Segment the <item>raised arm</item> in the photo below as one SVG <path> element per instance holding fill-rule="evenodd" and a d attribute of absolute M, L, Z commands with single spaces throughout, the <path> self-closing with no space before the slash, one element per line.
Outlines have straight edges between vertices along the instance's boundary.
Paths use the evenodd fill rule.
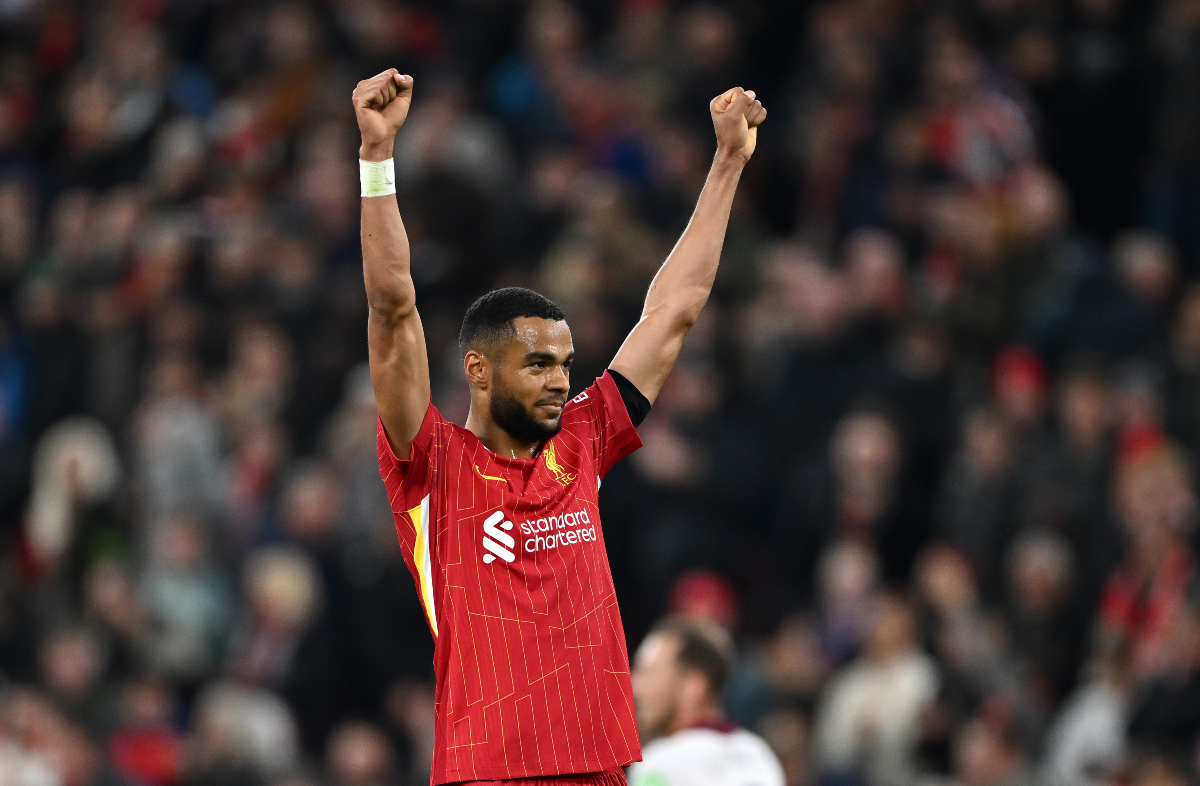
<path fill-rule="evenodd" d="M 758 125 L 766 118 L 766 112 L 752 91 L 733 88 L 709 103 L 717 139 L 717 152 L 688 226 L 650 285 L 640 320 L 623 343 L 610 367 L 629 379 L 652 403 L 658 395 L 680 352 L 685 335 L 695 323 L 710 294 L 716 273 L 733 200 L 742 169 L 754 151 Z"/>
<path fill-rule="evenodd" d="M 421 322 L 416 309 L 414 284 L 411 277 L 409 244 L 394 194 L 362 198 L 361 233 L 365 285 L 369 309 L 368 334 L 370 369 L 378 411 L 393 450 L 400 459 L 409 458 L 412 441 L 416 436 L 431 400 L 427 352 Z M 352 98 L 361 135 L 360 160 L 371 162 L 390 160 L 395 136 L 407 117 L 412 96 L 413 78 L 393 69 L 358 83 Z"/>

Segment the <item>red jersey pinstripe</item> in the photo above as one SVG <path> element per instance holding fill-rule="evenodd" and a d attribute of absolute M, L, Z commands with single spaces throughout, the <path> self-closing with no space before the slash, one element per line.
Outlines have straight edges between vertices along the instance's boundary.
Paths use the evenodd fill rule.
<path fill-rule="evenodd" d="M 380 422 L 377 441 L 380 464 L 405 560 L 412 573 L 435 638 L 436 737 L 431 784 L 603 771 L 640 759 L 626 645 L 607 558 L 597 503 L 598 483 L 614 464 L 641 445 L 613 379 L 607 372 L 563 409 L 562 429 L 533 460 L 508 459 L 489 452 L 471 432 L 445 420 L 431 404 L 406 460 L 395 458 Z"/>

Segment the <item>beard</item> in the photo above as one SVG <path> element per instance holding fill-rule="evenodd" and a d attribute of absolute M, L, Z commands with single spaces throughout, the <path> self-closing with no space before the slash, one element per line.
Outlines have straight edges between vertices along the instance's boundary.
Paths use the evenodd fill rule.
<path fill-rule="evenodd" d="M 494 422 L 517 441 L 524 443 L 544 442 L 555 436 L 562 428 L 561 414 L 550 424 L 535 418 L 523 404 L 507 389 L 495 386 L 490 399 L 489 412 Z"/>

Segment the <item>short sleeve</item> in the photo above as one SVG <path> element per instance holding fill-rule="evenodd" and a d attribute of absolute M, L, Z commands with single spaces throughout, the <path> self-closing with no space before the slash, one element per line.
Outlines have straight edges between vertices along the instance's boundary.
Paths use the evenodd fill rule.
<path fill-rule="evenodd" d="M 409 459 L 398 459 L 390 446 L 382 420 L 377 418 L 377 449 L 381 476 L 386 487 L 388 498 L 394 513 L 402 513 L 419 505 L 429 493 L 435 476 L 437 432 L 440 425 L 446 422 L 439 411 L 430 403 L 418 432 L 411 445 Z"/>
<path fill-rule="evenodd" d="M 642 443 L 635 428 L 630 419 L 627 409 L 616 384 L 609 372 L 605 371 L 594 383 L 572 400 L 572 404 L 582 411 L 595 430 L 593 441 L 594 458 L 599 475 L 602 479 L 618 461 L 641 447 Z"/>

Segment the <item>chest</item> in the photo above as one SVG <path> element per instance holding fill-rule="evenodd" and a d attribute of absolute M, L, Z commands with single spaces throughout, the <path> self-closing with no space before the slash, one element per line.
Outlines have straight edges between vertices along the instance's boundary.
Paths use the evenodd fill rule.
<path fill-rule="evenodd" d="M 500 563 L 521 571 L 543 568 L 552 556 L 556 564 L 569 563 L 600 545 L 597 473 L 590 454 L 571 441 L 552 440 L 534 461 L 506 461 L 484 449 L 464 451 L 451 459 L 442 480 L 441 509 L 434 511 L 439 541 L 463 563 L 490 566 Z"/>

